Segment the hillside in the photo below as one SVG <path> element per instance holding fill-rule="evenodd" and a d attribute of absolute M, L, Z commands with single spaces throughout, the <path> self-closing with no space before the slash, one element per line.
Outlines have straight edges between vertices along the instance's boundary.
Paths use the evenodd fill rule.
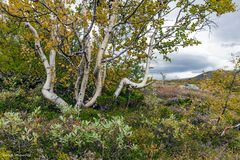
<path fill-rule="evenodd" d="M 217 24 L 210 18 L 216 16 L 216 20 L 223 15 L 237 11 L 235 0 L 81 0 L 0 0 L 0 160 L 177 160 L 240 160 L 240 75 L 221 70 L 213 71 L 189 79 L 158 81 L 150 77 L 152 66 L 163 79 L 167 78 L 165 73 L 169 73 L 169 77 L 174 77 L 178 72 L 180 77 L 189 77 L 192 72 L 224 65 L 226 61 L 226 53 L 237 50 L 236 37 L 227 32 L 231 31 L 238 33 L 239 23 L 232 25 L 237 29 L 228 29 L 231 23 L 223 23 L 223 28 L 228 30 L 210 40 L 201 36 L 200 31 L 208 30 Z M 236 69 L 240 69 L 240 56 L 232 54 L 232 62 Z"/>
<path fill-rule="evenodd" d="M 211 78 L 211 77 L 214 73 L 218 71 L 219 70 L 216 70 L 212 71 L 208 71 L 204 73 L 198 75 L 192 78 L 189 78 L 190 81 L 191 79 L 194 80 L 202 80 L 206 78 Z M 230 71 L 224 70 L 222 71 L 226 74 L 233 74 L 233 71 Z"/>
<path fill-rule="evenodd" d="M 236 128 L 232 127 L 240 122 L 239 114 L 240 96 L 239 92 L 232 94 L 228 106 L 230 110 L 222 116 L 220 123 L 217 123 L 217 119 L 221 114 L 224 101 L 223 97 L 215 93 L 215 87 L 205 88 L 206 83 L 218 85 L 213 78 L 210 83 L 205 80 L 199 81 L 193 81 L 201 90 L 192 90 L 180 87 L 188 81 L 176 81 L 166 82 L 163 86 L 161 81 L 157 81 L 149 87 L 139 91 L 129 91 L 127 96 L 122 96 L 116 100 L 105 96 L 98 100 L 98 109 L 82 109 L 80 111 L 70 107 L 65 109 L 64 113 L 61 113 L 49 103 L 43 99 L 39 92 L 40 86 L 29 92 L 23 90 L 13 91 L 3 91 L 0 96 L 0 109 L 2 117 L 0 119 L 0 157 L 23 155 L 29 158 L 33 158 L 45 157 L 45 159 L 98 159 L 102 157 L 106 159 L 192 159 L 239 159 L 240 144 L 239 140 L 240 132 Z"/>

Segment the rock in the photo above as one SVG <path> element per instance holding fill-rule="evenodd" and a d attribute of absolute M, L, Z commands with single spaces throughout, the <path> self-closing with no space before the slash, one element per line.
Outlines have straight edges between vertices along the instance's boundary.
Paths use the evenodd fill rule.
<path fill-rule="evenodd" d="M 188 84 L 188 83 L 184 85 L 180 85 L 180 88 L 186 89 L 193 90 L 197 91 L 201 89 L 197 86 L 193 84 Z"/>

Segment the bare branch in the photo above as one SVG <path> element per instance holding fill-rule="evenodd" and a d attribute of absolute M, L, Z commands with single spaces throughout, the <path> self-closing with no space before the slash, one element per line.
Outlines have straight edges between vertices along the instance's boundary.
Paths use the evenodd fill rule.
<path fill-rule="evenodd" d="M 222 133 L 221 132 L 221 136 L 224 136 L 229 129 L 236 129 L 240 130 L 240 122 L 239 124 L 232 126 L 226 127 Z"/>
<path fill-rule="evenodd" d="M 97 1 L 95 0 L 94 1 L 93 14 L 90 26 L 89 26 L 88 30 L 85 35 L 84 34 L 83 40 L 89 35 L 93 27 L 96 20 L 96 15 Z"/>
<path fill-rule="evenodd" d="M 113 28 L 117 27 L 119 25 L 127 23 L 127 22 L 137 11 L 143 3 L 145 0 L 141 0 L 141 1 L 136 7 L 133 11 L 133 12 L 128 15 L 124 21 L 123 19 L 123 21 L 116 24 L 115 24 Z"/>

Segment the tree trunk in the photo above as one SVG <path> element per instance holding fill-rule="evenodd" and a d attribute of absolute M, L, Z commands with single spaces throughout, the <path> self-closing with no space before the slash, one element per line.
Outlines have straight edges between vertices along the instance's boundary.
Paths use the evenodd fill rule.
<path fill-rule="evenodd" d="M 84 68 L 84 60 L 83 56 L 85 55 L 83 55 L 81 60 L 79 64 L 77 70 L 78 68 L 78 75 L 77 79 L 75 83 L 74 91 L 75 95 L 75 99 L 77 102 L 78 98 L 79 92 L 79 87 L 83 76 Z"/>
<path fill-rule="evenodd" d="M 44 85 L 42 89 L 42 92 L 43 96 L 58 106 L 60 109 L 65 106 L 68 106 L 68 104 L 61 98 L 56 94 L 55 94 L 53 90 L 55 78 L 56 73 L 55 72 L 55 60 L 56 54 L 55 50 L 52 49 L 50 53 L 50 65 L 47 58 L 43 51 L 40 43 L 39 36 L 37 32 L 33 26 L 28 22 L 26 22 L 25 25 L 28 29 L 29 28 L 33 35 L 35 39 L 35 48 L 41 59 L 44 65 L 46 71 L 47 77 Z"/>
<path fill-rule="evenodd" d="M 125 85 L 127 85 L 133 88 L 142 88 L 146 86 L 147 84 L 148 77 L 149 73 L 150 59 L 153 53 L 153 47 L 154 39 L 157 33 L 157 30 L 155 30 L 151 37 L 149 44 L 148 50 L 147 53 L 147 60 L 145 69 L 145 73 L 143 79 L 141 83 L 137 83 L 133 82 L 127 78 L 123 78 L 120 82 L 120 83 L 117 89 L 114 94 L 115 97 L 118 97 L 122 90 Z"/>
<path fill-rule="evenodd" d="M 105 52 L 108 46 L 109 40 L 112 32 L 116 17 L 115 15 L 112 15 L 110 18 L 109 26 L 107 27 L 106 32 L 106 33 L 102 42 L 100 46 L 99 52 L 98 52 L 96 61 L 96 65 L 94 70 L 94 74 L 96 77 L 96 89 L 95 93 L 88 103 L 84 105 L 86 106 L 84 107 L 90 107 L 95 103 L 97 99 L 101 94 L 103 86 L 103 84 L 105 77 L 105 72 L 104 67 L 102 63 L 102 59 Z"/>
<path fill-rule="evenodd" d="M 85 94 L 88 82 L 90 69 L 91 57 L 91 48 L 90 44 L 88 44 L 88 48 L 86 53 L 86 57 L 84 56 L 83 55 L 84 59 L 84 65 L 85 63 L 84 69 L 83 76 L 81 84 L 80 92 L 79 92 L 77 101 L 76 106 L 76 107 L 80 107 L 84 105 L 84 102 Z"/>
<path fill-rule="evenodd" d="M 82 41 L 83 49 L 84 52 L 82 57 L 82 61 L 84 65 L 83 70 L 83 78 L 82 78 L 80 90 L 77 96 L 77 102 L 75 106 L 78 107 L 84 106 L 84 102 L 85 94 L 86 91 L 89 78 L 90 67 L 91 59 L 91 54 L 92 50 L 91 49 L 92 45 L 90 41 L 90 35 L 91 31 L 86 25 L 84 28 L 84 36 Z M 86 17 L 87 15 L 87 11 L 86 6 L 87 8 L 87 1 L 83 1 L 83 13 Z M 89 35 L 85 37 L 85 36 L 88 32 L 89 34 Z"/>

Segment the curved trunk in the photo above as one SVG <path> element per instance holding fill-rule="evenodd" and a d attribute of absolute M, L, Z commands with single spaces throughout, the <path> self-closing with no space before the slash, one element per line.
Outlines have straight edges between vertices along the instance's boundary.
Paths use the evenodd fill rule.
<path fill-rule="evenodd" d="M 54 86 L 55 76 L 56 75 L 55 70 L 55 60 L 56 54 L 55 50 L 52 49 L 50 52 L 50 57 L 49 59 L 50 63 L 49 63 L 47 58 L 43 51 L 40 43 L 39 36 L 37 32 L 33 26 L 28 22 L 25 22 L 25 26 L 31 31 L 35 39 L 35 48 L 41 59 L 44 65 L 47 76 L 45 83 L 42 89 L 42 93 L 45 98 L 57 105 L 60 109 L 64 106 L 65 106 L 69 105 L 61 98 L 56 94 L 55 94 L 53 90 Z"/>
<path fill-rule="evenodd" d="M 100 46 L 99 52 L 98 52 L 96 61 L 96 65 L 94 70 L 94 74 L 96 77 L 96 88 L 95 92 L 93 96 L 90 100 L 90 101 L 83 106 L 87 107 L 91 107 L 95 103 L 97 99 L 101 94 L 103 86 L 103 84 L 105 76 L 105 71 L 102 63 L 102 59 L 105 52 L 107 48 L 111 34 L 111 32 L 112 32 L 116 17 L 117 16 L 113 15 L 110 18 L 110 23 L 108 27 L 107 28 L 106 33 L 102 42 Z"/>
<path fill-rule="evenodd" d="M 142 82 L 138 83 L 136 83 L 132 81 L 127 78 L 123 78 L 120 82 L 120 83 L 117 89 L 114 94 L 115 97 L 118 97 L 122 90 L 125 85 L 127 85 L 133 88 L 142 88 L 146 86 L 147 84 L 148 77 L 149 73 L 150 59 L 153 52 L 153 47 L 154 39 L 157 33 L 157 30 L 155 30 L 151 37 L 149 44 L 148 50 L 147 53 L 148 58 L 147 59 L 145 70 L 144 76 Z"/>

